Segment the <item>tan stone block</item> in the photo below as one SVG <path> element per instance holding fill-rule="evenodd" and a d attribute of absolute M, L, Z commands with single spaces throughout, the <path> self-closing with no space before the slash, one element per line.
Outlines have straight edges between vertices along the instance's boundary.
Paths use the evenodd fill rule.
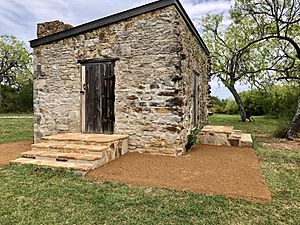
<path fill-rule="evenodd" d="M 126 139 L 122 141 L 122 155 L 126 154 L 128 151 L 128 139 Z"/>
<path fill-rule="evenodd" d="M 167 131 L 173 132 L 177 133 L 180 132 L 181 129 L 179 127 L 175 126 L 171 126 L 163 128 Z"/>
<path fill-rule="evenodd" d="M 242 134 L 242 136 L 240 140 L 240 146 L 247 147 L 251 147 L 253 146 L 253 142 L 251 134 Z"/>
<path fill-rule="evenodd" d="M 165 114 L 166 113 L 170 113 L 170 109 L 168 108 L 155 108 L 155 111 L 158 113 Z"/>
<path fill-rule="evenodd" d="M 140 113 L 144 110 L 140 107 L 134 107 L 132 110 L 138 113 Z"/>
<path fill-rule="evenodd" d="M 89 165 L 79 165 L 81 164 L 77 165 L 75 164 L 73 168 L 73 169 L 77 170 L 88 171 L 93 169 L 93 166 Z"/>
<path fill-rule="evenodd" d="M 205 142 L 203 143 L 211 145 L 215 145 L 215 139 L 214 135 L 206 135 L 205 138 Z"/>
<path fill-rule="evenodd" d="M 125 23 L 125 30 L 127 30 L 133 27 L 133 22 L 132 21 L 128 21 L 126 22 Z"/>
<path fill-rule="evenodd" d="M 134 95 L 133 95 L 126 96 L 126 99 L 131 100 L 137 100 L 138 98 L 138 97 Z"/>
<path fill-rule="evenodd" d="M 106 151 L 107 157 L 108 162 L 115 160 L 116 156 L 115 158 L 115 151 L 110 149 L 109 149 Z"/>
<path fill-rule="evenodd" d="M 198 141 L 202 144 L 206 144 L 205 141 L 205 135 L 198 135 Z"/>
<path fill-rule="evenodd" d="M 159 141 L 155 141 L 152 145 L 152 146 L 159 147 L 166 147 L 166 143 L 167 145 L 166 141 L 161 140 Z"/>
<path fill-rule="evenodd" d="M 224 134 L 218 133 L 214 135 L 215 139 L 215 144 L 218 145 L 229 146 L 228 140 L 227 138 L 227 134 Z"/>
<path fill-rule="evenodd" d="M 241 139 L 242 135 L 232 133 L 234 134 L 230 135 L 231 137 L 237 139 Z"/>
<path fill-rule="evenodd" d="M 60 131 L 68 131 L 69 130 L 69 126 L 67 125 L 57 125 L 57 129 Z"/>
<path fill-rule="evenodd" d="M 202 132 L 213 133 L 224 133 L 229 134 L 233 133 L 233 131 L 234 127 L 232 126 L 212 126 L 208 125 L 203 127 Z"/>
<path fill-rule="evenodd" d="M 242 135 L 242 131 L 240 130 L 233 130 L 233 133 L 231 134 L 238 135 Z"/>

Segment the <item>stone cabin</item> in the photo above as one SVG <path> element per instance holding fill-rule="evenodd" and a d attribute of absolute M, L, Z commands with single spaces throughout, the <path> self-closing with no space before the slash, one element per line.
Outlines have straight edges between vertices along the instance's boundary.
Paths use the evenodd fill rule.
<path fill-rule="evenodd" d="M 208 84 L 210 67 L 208 50 L 181 4 L 178 0 L 161 0 L 146 5 L 74 27 L 59 21 L 42 23 L 37 26 L 37 39 L 30 41 L 34 56 L 34 113 L 35 117 L 34 132 L 35 143 L 40 141 L 41 137 L 62 133 L 70 133 L 123 134 L 129 135 L 129 150 L 157 154 L 179 155 L 184 152 L 188 134 L 192 129 L 207 118 Z"/>

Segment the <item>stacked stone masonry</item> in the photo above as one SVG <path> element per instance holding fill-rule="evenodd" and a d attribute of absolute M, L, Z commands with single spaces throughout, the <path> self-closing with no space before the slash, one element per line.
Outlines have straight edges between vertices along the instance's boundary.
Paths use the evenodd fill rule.
<path fill-rule="evenodd" d="M 115 133 L 129 135 L 129 150 L 157 154 L 179 155 L 183 153 L 188 134 L 193 126 L 193 116 L 194 112 L 193 103 L 193 78 L 196 73 L 199 77 L 200 87 L 199 100 L 200 122 L 207 118 L 207 96 L 209 67 L 209 58 L 174 6 L 170 6 L 162 9 L 147 13 L 75 36 L 36 47 L 34 49 L 35 78 L 34 82 L 35 142 L 39 141 L 42 137 L 65 132 L 81 132 L 81 100 L 80 91 L 81 87 L 80 66 L 78 60 L 114 58 L 119 58 L 115 65 L 116 85 L 115 94 L 116 98 L 115 105 Z"/>
<path fill-rule="evenodd" d="M 252 137 L 251 134 L 244 133 L 243 134 L 241 130 L 234 130 L 234 126 L 211 126 L 209 125 L 204 127 L 201 131 L 198 136 L 200 143 L 210 145 L 234 146 L 247 147 L 252 147 L 253 143 Z"/>
<path fill-rule="evenodd" d="M 73 27 L 72 25 L 66 24 L 60 21 L 56 20 L 56 21 L 42 23 L 38 24 L 37 35 L 38 38 L 42 38 L 43 37 L 48 36 L 55 33 L 69 29 Z"/>

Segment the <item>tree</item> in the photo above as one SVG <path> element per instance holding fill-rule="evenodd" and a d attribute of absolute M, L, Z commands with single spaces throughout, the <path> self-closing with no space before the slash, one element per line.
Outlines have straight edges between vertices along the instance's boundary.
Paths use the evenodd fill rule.
<path fill-rule="evenodd" d="M 225 109 L 226 103 L 227 101 L 223 99 L 219 99 L 218 97 L 214 96 L 212 96 L 211 99 L 212 106 L 211 111 L 214 113 L 221 114 L 225 113 Z"/>
<path fill-rule="evenodd" d="M 283 71 L 284 75 L 277 73 L 276 72 L 277 80 L 300 80 L 299 68 L 300 52 L 300 0 L 237 0 L 231 14 L 236 23 L 246 20 L 247 21 L 251 20 L 254 26 L 258 36 L 255 40 L 251 41 L 240 50 L 236 57 L 238 61 L 244 53 L 257 44 L 264 43 L 270 43 L 270 41 L 274 43 L 281 43 L 281 45 L 286 45 L 286 49 L 284 52 L 287 57 L 294 60 L 293 66 Z M 300 130 L 300 96 L 299 94 L 298 106 L 291 125 L 287 133 L 287 138 L 293 139 Z"/>
<path fill-rule="evenodd" d="M 256 35 L 255 28 L 252 21 L 245 18 L 242 22 L 235 22 L 226 27 L 222 25 L 223 15 L 207 15 L 202 20 L 201 26 L 202 25 L 204 34 L 204 38 L 211 52 L 212 64 L 212 76 L 217 77 L 229 90 L 232 94 L 238 107 L 242 122 L 250 118 L 249 112 L 245 109 L 244 104 L 240 96 L 235 87 L 237 83 L 246 83 L 258 87 L 264 87 L 263 82 L 270 74 L 268 73 L 283 71 L 294 65 L 294 60 L 286 56 L 286 52 L 281 49 L 285 47 L 271 41 L 268 45 L 258 42 L 252 45 L 251 49 L 246 47 L 251 42 L 255 41 L 260 37 Z"/>
<path fill-rule="evenodd" d="M 242 21 L 245 19 L 252 21 L 255 26 L 255 30 L 260 37 L 248 43 L 244 48 L 240 50 L 240 55 L 245 50 L 257 43 L 268 40 L 279 40 L 287 42 L 294 48 L 296 54 L 294 55 L 300 60 L 300 48 L 299 43 L 300 21 L 300 0 L 236 0 L 235 5 L 231 13 L 233 19 L 235 19 L 235 22 Z"/>
<path fill-rule="evenodd" d="M 17 87 L 21 82 L 26 80 L 31 79 L 32 75 L 31 70 L 30 71 L 32 64 L 32 60 L 23 42 L 18 41 L 15 37 L 11 36 L 4 35 L 0 37 L 0 84 L 5 84 Z M 0 104 L 2 99 L 1 90 L 0 91 Z"/>
<path fill-rule="evenodd" d="M 2 35 L 0 38 L 0 83 L 6 83 L 4 84 L 14 85 L 18 81 L 31 79 L 32 73 L 31 74 L 32 59 L 23 42 L 19 41 L 13 36 Z"/>
<path fill-rule="evenodd" d="M 216 77 L 227 87 L 232 94 L 238 106 L 240 115 L 242 121 L 246 121 L 248 117 L 247 113 L 245 110 L 244 105 L 236 89 L 236 83 L 242 81 L 244 77 L 240 72 L 236 66 L 235 57 L 239 50 L 242 45 L 243 47 L 242 40 L 245 37 L 239 36 L 241 38 L 234 37 L 235 29 L 234 25 L 230 25 L 230 26 L 226 28 L 222 27 L 223 15 L 207 15 L 202 19 L 201 24 L 203 29 L 205 42 L 206 42 L 211 53 L 212 65 L 212 72 L 211 76 Z"/>

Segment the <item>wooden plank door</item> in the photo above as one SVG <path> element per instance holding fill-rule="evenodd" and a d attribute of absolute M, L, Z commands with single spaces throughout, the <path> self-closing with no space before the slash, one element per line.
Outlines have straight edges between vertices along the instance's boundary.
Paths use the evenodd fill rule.
<path fill-rule="evenodd" d="M 114 112 L 115 94 L 115 85 L 114 66 L 114 62 L 101 62 L 99 63 L 89 63 L 84 66 L 84 72 L 82 73 L 83 79 L 84 99 L 84 103 L 82 107 L 83 132 L 88 133 L 97 133 L 114 134 L 114 128 L 115 116 Z"/>

